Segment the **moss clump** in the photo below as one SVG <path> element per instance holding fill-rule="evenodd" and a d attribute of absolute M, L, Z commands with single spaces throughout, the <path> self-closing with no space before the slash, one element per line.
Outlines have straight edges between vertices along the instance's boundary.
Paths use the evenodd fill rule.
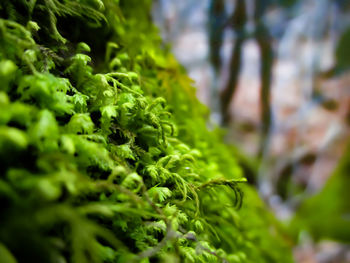
<path fill-rule="evenodd" d="M 252 189 L 241 189 L 242 174 L 228 147 L 221 143 L 220 131 L 207 131 L 205 119 L 208 110 L 197 101 L 189 78 L 166 49 L 162 48 L 158 34 L 149 17 L 150 1 L 128 0 L 30 0 L 5 0 L 0 2 L 0 161 L 1 165 L 0 190 L 1 207 L 0 218 L 0 258 L 10 262 L 284 262 L 290 262 L 290 253 L 281 240 L 275 224 Z M 248 196 L 241 211 L 243 192 Z"/>

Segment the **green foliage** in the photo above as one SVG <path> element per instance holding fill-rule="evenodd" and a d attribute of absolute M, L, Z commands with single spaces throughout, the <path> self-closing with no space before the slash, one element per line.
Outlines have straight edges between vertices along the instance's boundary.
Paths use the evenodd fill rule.
<path fill-rule="evenodd" d="M 341 72 L 345 70 L 349 70 L 350 64 L 349 65 L 350 57 L 350 53 L 348 49 L 350 42 L 350 28 L 347 28 L 340 38 L 338 43 L 337 45 L 336 52 L 335 57 L 336 55 L 336 69 Z"/>
<path fill-rule="evenodd" d="M 77 1 L 41 0 L 31 1 L 17 0 L 0 3 L 0 159 L 1 164 L 0 191 L 0 257 L 8 262 L 253 262 L 290 262 L 290 253 L 281 238 L 278 227 L 251 188 L 241 189 L 243 175 L 229 148 L 222 143 L 220 130 L 208 131 L 206 124 L 207 109 L 197 101 L 191 81 L 169 52 L 162 48 L 158 33 L 149 18 L 150 1 L 84 0 Z M 247 197 L 242 206 L 243 192 Z"/>
<path fill-rule="evenodd" d="M 292 226 L 296 233 L 305 230 L 317 240 L 324 239 L 330 239 L 348 243 L 350 242 L 350 220 L 349 216 L 350 210 L 349 197 L 350 178 L 349 174 L 350 168 L 350 148 L 349 144 L 337 168 L 334 173 L 329 179 L 322 191 L 304 202 L 298 211 L 292 223 Z"/>

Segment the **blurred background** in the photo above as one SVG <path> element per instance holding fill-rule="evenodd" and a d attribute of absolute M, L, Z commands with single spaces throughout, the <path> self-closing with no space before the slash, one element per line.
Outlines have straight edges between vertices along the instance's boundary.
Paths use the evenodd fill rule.
<path fill-rule="evenodd" d="M 211 109 L 209 126 L 221 125 L 226 131 L 225 140 L 234 147 L 250 183 L 255 184 L 264 200 L 279 219 L 295 231 L 297 242 L 294 246 L 295 262 L 350 262 L 350 154 L 348 149 L 350 112 L 350 0 L 154 0 L 153 18 L 161 33 L 164 40 L 194 80 L 199 99 Z"/>

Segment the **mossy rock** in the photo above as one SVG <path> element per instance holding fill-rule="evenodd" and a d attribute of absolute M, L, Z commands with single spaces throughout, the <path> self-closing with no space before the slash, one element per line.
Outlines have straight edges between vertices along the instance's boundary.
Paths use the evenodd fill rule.
<path fill-rule="evenodd" d="M 150 1 L 128 0 L 60 0 L 14 1 L 6 0 L 0 2 L 0 174 L 0 247 L 1 259 L 7 262 L 271 262 L 291 262 L 291 254 L 278 225 L 252 189 L 247 186 L 231 149 L 223 144 L 220 130 L 208 131 L 206 121 L 208 110 L 198 102 L 192 82 L 171 54 L 164 48 L 149 15 Z"/>

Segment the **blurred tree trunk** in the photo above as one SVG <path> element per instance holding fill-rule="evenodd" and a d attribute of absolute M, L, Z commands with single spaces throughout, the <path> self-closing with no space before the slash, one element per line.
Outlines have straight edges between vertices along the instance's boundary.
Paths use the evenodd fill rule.
<path fill-rule="evenodd" d="M 267 145 L 268 141 L 269 132 L 270 132 L 272 114 L 271 109 L 271 81 L 272 77 L 273 55 L 272 40 L 267 30 L 264 25 L 259 25 L 257 34 L 256 38 L 260 51 L 261 60 L 260 69 L 260 81 L 261 85 L 260 94 L 260 103 L 261 125 L 261 140 L 258 153 L 258 156 L 261 157 Z"/>
<path fill-rule="evenodd" d="M 226 18 L 225 9 L 225 5 L 224 0 L 211 0 L 209 10 L 209 34 L 210 56 L 210 61 L 215 70 L 215 74 L 219 72 L 221 66 L 220 53 L 223 41 L 223 37 L 224 25 Z"/>
<path fill-rule="evenodd" d="M 254 37 L 256 40 L 260 50 L 260 58 L 261 62 L 260 67 L 260 81 L 261 85 L 260 94 L 261 130 L 261 140 L 258 152 L 258 156 L 261 157 L 266 146 L 271 124 L 271 112 L 270 93 L 272 74 L 273 56 L 272 39 L 267 28 L 262 21 L 262 18 L 271 1 L 268 0 L 255 0 L 254 20 L 256 27 Z M 242 46 L 247 36 L 244 28 L 248 21 L 246 5 L 245 0 L 237 0 L 235 10 L 228 23 L 235 31 L 236 35 L 236 41 L 232 53 L 230 63 L 230 74 L 229 79 L 221 95 L 221 111 L 224 125 L 229 122 L 229 106 L 235 95 L 237 89 L 242 61 Z"/>
<path fill-rule="evenodd" d="M 254 21 L 256 29 L 255 32 L 255 38 L 259 47 L 260 53 L 260 86 L 260 103 L 261 125 L 261 134 L 260 143 L 258 151 L 258 158 L 262 157 L 263 153 L 266 148 L 268 144 L 268 139 L 271 126 L 271 114 L 272 116 L 271 107 L 271 85 L 272 75 L 273 57 L 272 39 L 270 35 L 269 31 L 262 20 L 263 16 L 266 12 L 266 9 L 271 5 L 271 0 L 255 0 Z"/>
<path fill-rule="evenodd" d="M 245 39 L 241 38 L 237 38 L 232 53 L 230 61 L 230 76 L 225 88 L 221 94 L 221 109 L 223 121 L 223 125 L 228 123 L 230 119 L 229 112 L 229 106 L 234 97 L 238 85 L 239 77 L 239 73 L 241 68 L 242 52 L 242 45 Z"/>
<path fill-rule="evenodd" d="M 221 94 L 221 112 L 222 116 L 223 124 L 227 124 L 229 121 L 229 107 L 231 100 L 233 100 L 237 88 L 239 77 L 239 73 L 241 68 L 242 46 L 245 39 L 246 35 L 244 28 L 247 22 L 247 13 L 245 0 L 237 0 L 234 12 L 227 24 L 232 27 L 236 34 L 236 39 L 230 62 L 230 76 L 226 86 Z"/>
<path fill-rule="evenodd" d="M 215 123 L 219 124 L 221 119 L 220 110 L 220 101 L 219 94 L 218 81 L 217 81 L 221 68 L 221 58 L 220 53 L 222 46 L 224 34 L 224 29 L 225 23 L 227 19 L 225 9 L 225 0 L 211 0 L 209 10 L 209 46 L 210 50 L 209 59 L 214 71 L 214 79 L 211 85 L 210 90 L 210 106 L 212 113 L 212 119 Z"/>

